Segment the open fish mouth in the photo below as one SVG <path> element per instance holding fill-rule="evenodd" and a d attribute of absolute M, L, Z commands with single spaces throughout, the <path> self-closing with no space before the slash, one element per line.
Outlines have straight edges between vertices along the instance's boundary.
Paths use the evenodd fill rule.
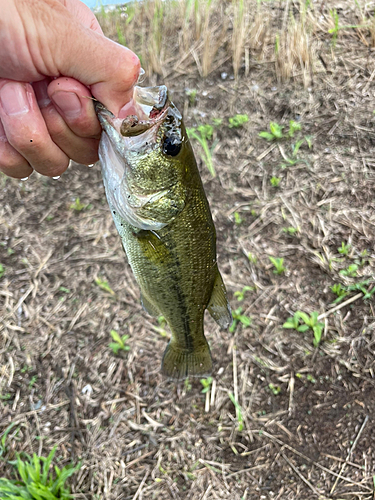
<path fill-rule="evenodd" d="M 108 133 L 108 126 L 113 127 L 123 137 L 135 137 L 142 134 L 156 125 L 161 124 L 167 115 L 170 104 L 167 87 L 163 86 L 144 88 L 135 85 L 132 101 L 126 106 L 130 114 L 123 119 L 118 118 L 99 102 L 95 102 L 95 109 L 100 122 L 104 130 Z"/>

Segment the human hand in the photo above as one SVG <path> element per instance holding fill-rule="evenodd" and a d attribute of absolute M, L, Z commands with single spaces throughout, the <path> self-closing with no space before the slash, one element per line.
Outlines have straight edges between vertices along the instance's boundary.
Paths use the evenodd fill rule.
<path fill-rule="evenodd" d="M 68 168 L 70 158 L 79 163 L 90 164 L 98 160 L 97 152 L 101 129 L 95 113 L 91 95 L 99 100 L 116 115 L 125 117 L 126 111 L 121 112 L 132 96 L 132 89 L 138 77 L 140 66 L 137 56 L 129 50 L 104 37 L 97 21 L 91 10 L 78 0 L 0 0 L 0 107 L 0 171 L 11 177 L 24 178 L 30 175 L 34 169 L 40 173 L 51 177 L 60 175 Z"/>

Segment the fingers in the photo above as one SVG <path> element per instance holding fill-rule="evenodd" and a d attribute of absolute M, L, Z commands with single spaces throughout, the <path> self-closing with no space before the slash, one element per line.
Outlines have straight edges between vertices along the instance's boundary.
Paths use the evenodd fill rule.
<path fill-rule="evenodd" d="M 0 155 L 0 169 L 5 173 L 10 171 L 10 175 L 17 178 L 26 177 L 30 172 L 26 176 L 27 163 L 34 169 L 40 173 L 51 177 L 61 175 L 69 165 L 69 158 L 53 141 L 47 129 L 46 124 L 38 107 L 33 89 L 30 84 L 4 80 L 0 81 L 0 119 L 8 142 L 2 141 L 0 148 L 2 153 L 7 150 L 6 156 Z M 10 154 L 9 145 L 20 155 Z"/>
<path fill-rule="evenodd" d="M 101 132 L 101 128 L 96 116 L 91 95 L 87 88 L 75 80 L 63 77 L 49 83 L 45 81 L 33 84 L 41 112 L 52 139 L 66 155 L 77 163 L 90 164 L 98 161 L 98 145 Z"/>
<path fill-rule="evenodd" d="M 140 62 L 137 56 L 130 50 L 112 41 L 100 34 L 98 30 L 93 30 L 80 23 L 73 17 L 70 22 L 58 23 L 60 34 L 53 33 L 53 37 L 64 41 L 62 45 L 57 47 L 55 54 L 55 64 L 60 74 L 71 76 L 89 87 L 92 94 L 117 116 L 120 110 L 132 97 L 133 89 L 138 77 L 140 69 Z M 97 22 L 93 21 L 94 29 Z"/>
<path fill-rule="evenodd" d="M 33 170 L 28 163 L 9 143 L 6 137 L 4 129 L 0 120 L 0 170 L 5 174 L 10 177 L 18 178 L 20 179 L 28 177 L 33 171 Z"/>

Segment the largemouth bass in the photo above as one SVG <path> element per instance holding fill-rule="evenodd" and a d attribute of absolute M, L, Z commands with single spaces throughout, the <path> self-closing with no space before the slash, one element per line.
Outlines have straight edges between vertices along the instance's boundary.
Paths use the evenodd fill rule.
<path fill-rule="evenodd" d="M 204 312 L 207 308 L 211 315 L 222 328 L 227 328 L 232 320 L 224 284 L 217 265 L 215 229 L 192 149 L 179 110 L 169 101 L 166 86 L 147 88 L 135 87 L 133 102 L 135 113 L 121 121 L 100 103 L 94 105 L 103 130 L 99 150 L 102 172 L 108 203 L 130 265 L 141 290 L 141 299 L 144 309 L 153 316 L 163 315 L 171 330 L 171 339 L 164 353 L 161 372 L 170 378 L 179 379 L 191 376 L 204 376 L 212 371 L 211 353 L 203 331 Z"/>

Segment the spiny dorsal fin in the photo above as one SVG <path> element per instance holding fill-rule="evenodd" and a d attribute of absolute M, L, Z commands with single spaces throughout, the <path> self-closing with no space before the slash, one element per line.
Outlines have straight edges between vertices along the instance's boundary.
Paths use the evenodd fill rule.
<path fill-rule="evenodd" d="M 229 327 L 232 322 L 232 318 L 231 309 L 227 297 L 226 289 L 219 271 L 217 272 L 211 297 L 207 308 L 210 314 L 214 320 L 218 323 L 221 328 L 226 329 Z"/>

